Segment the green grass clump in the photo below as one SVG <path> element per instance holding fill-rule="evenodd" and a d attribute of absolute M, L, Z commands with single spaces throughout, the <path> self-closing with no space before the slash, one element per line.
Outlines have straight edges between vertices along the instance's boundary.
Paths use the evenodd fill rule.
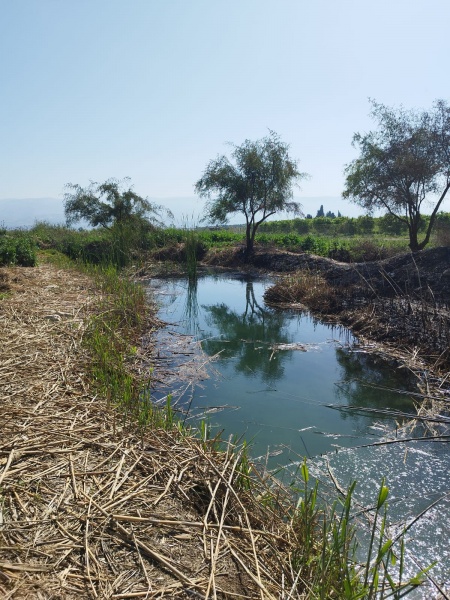
<path fill-rule="evenodd" d="M 76 230 L 60 225 L 51 225 L 47 223 L 38 223 L 30 230 L 30 234 L 35 238 L 40 248 L 45 249 L 54 249 L 64 254 L 73 260 L 91 264 L 107 266 L 111 264 L 121 268 L 127 266 L 133 261 L 139 262 L 146 252 L 157 245 L 157 239 L 159 235 L 159 230 L 143 220 L 131 221 L 124 223 L 118 223 L 108 228 L 98 228 L 86 230 Z"/>
<path fill-rule="evenodd" d="M 7 232 L 3 230 L 0 234 L 0 265 L 15 265 L 19 266 L 32 267 L 36 265 L 37 255 L 37 247 L 33 237 L 25 232 L 18 230 L 11 232 Z"/>
<path fill-rule="evenodd" d="M 408 249 L 408 240 L 404 238 L 391 238 L 372 236 L 339 237 L 327 235 L 299 235 L 295 233 L 259 233 L 256 237 L 256 243 L 263 247 L 284 249 L 294 252 L 304 252 L 337 260 L 343 262 L 360 262 L 383 259 Z"/>
<path fill-rule="evenodd" d="M 405 596 L 422 583 L 423 577 L 432 565 L 411 577 L 405 576 L 405 547 L 404 540 L 406 529 L 394 537 L 389 537 L 387 527 L 388 499 L 389 491 L 383 478 L 374 507 L 370 512 L 368 543 L 358 545 L 352 508 L 356 482 L 352 483 L 343 497 L 329 506 L 319 503 L 318 481 L 311 485 L 306 459 L 300 466 L 300 476 L 304 487 L 295 490 L 300 496 L 291 518 L 292 528 L 296 536 L 296 548 L 291 557 L 291 564 L 295 577 L 291 592 L 303 593 L 304 599 L 374 600 L 391 598 L 398 599 Z"/>
<path fill-rule="evenodd" d="M 47 250 L 41 255 L 61 267 L 82 270 L 92 277 L 101 299 L 96 308 L 95 314 L 89 319 L 83 339 L 83 343 L 88 355 L 86 366 L 88 376 L 96 393 L 105 398 L 111 406 L 118 410 L 125 423 L 137 425 L 142 432 L 149 427 L 172 428 L 174 424 L 173 410 L 170 405 L 170 399 L 165 409 L 155 405 L 151 397 L 151 371 L 145 376 L 139 376 L 130 369 L 130 364 L 135 358 L 140 336 L 144 328 L 148 329 L 155 325 L 148 317 L 148 306 L 144 289 L 139 285 L 121 276 L 119 270 L 113 266 L 105 267 L 72 262 L 63 255 L 54 250 Z"/>

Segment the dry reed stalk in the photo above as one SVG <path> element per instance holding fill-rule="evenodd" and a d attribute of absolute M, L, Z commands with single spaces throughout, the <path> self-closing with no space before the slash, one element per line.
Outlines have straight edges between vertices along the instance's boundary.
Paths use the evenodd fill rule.
<path fill-rule="evenodd" d="M 7 271 L 13 294 L 0 303 L 0 368 L 2 423 L 0 431 L 0 594 L 1 598 L 74 598 L 277 598 L 282 587 L 283 556 L 287 558 L 291 534 L 281 515 L 262 507 L 250 493 L 236 491 L 236 467 L 239 459 L 232 452 L 216 453 L 205 450 L 201 442 L 176 431 L 152 430 L 143 436 L 91 391 L 84 375 L 89 358 L 82 344 L 88 318 L 96 312 L 101 296 L 88 276 L 44 264 L 34 269 L 15 268 Z M 286 565 L 284 586 L 291 587 L 289 570 Z M 145 360 L 150 356 L 147 344 Z"/>

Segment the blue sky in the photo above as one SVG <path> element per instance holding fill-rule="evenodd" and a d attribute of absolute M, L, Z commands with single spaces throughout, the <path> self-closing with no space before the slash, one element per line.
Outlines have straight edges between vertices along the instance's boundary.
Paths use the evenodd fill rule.
<path fill-rule="evenodd" d="M 354 132 L 372 129 L 368 97 L 391 106 L 403 104 L 407 108 L 429 108 L 436 98 L 450 99 L 448 30 L 450 5 L 446 0 L 126 0 L 1 0 L 0 5 L 0 198 L 62 197 L 66 182 L 88 185 L 89 181 L 130 176 L 137 194 L 165 200 L 181 214 L 201 213 L 201 203 L 186 199 L 194 196 L 194 185 L 211 158 L 230 151 L 226 143 L 264 137 L 271 128 L 291 147 L 291 155 L 299 160 L 300 169 L 312 175 L 295 194 L 300 198 L 333 197 L 335 204 L 329 209 L 355 215 L 362 211 L 338 199 L 344 187 L 343 167 L 357 155 L 351 145 Z M 309 199 L 305 205 L 307 213 L 317 208 Z"/>

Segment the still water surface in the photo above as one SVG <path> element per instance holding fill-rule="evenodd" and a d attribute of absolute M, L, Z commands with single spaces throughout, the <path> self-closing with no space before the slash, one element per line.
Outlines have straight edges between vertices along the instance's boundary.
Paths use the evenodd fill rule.
<path fill-rule="evenodd" d="M 281 465 L 293 472 L 303 457 L 308 457 L 311 471 L 323 481 L 330 467 L 344 488 L 354 480 L 359 480 L 354 498 L 364 506 L 372 504 L 382 476 L 386 477 L 391 499 L 390 513 L 393 532 L 425 511 L 409 530 L 408 551 L 410 573 L 438 561 L 430 573 L 440 585 L 450 589 L 450 485 L 449 481 L 450 455 L 447 444 L 428 441 L 401 442 L 386 446 L 373 446 L 404 420 L 401 414 L 415 414 L 412 392 L 416 389 L 406 370 L 396 369 L 364 350 L 347 330 L 316 321 L 309 314 L 268 308 L 263 301 L 263 294 L 270 281 L 238 275 L 208 274 L 191 283 L 183 279 L 155 279 L 148 285 L 160 308 L 159 317 L 170 324 L 158 334 L 168 365 L 186 376 L 177 380 L 177 375 L 170 380 L 170 389 L 155 390 L 160 399 L 171 392 L 187 419 L 206 416 L 214 432 L 223 430 L 223 437 L 242 436 L 251 444 L 252 457 L 264 457 L 271 469 Z M 415 598 L 437 598 L 436 588 L 431 585 L 414 593 Z M 383 410 L 400 411 L 397 416 L 383 414 Z M 185 343 L 179 346 L 180 333 Z M 194 383 L 187 385 L 186 377 Z"/>
<path fill-rule="evenodd" d="M 224 430 L 225 438 L 230 434 L 242 435 L 251 443 L 253 456 L 263 455 L 268 450 L 283 465 L 302 456 L 313 457 L 332 450 L 338 446 L 354 446 L 372 442 L 384 433 L 384 427 L 393 424 L 393 419 L 380 414 L 365 412 L 365 409 L 393 409 L 409 413 L 414 412 L 412 399 L 406 394 L 393 392 L 379 387 L 405 390 L 413 387 L 405 372 L 393 369 L 377 358 L 361 350 L 348 330 L 321 323 L 307 314 L 268 308 L 263 301 L 263 294 L 270 281 L 262 279 L 251 279 L 240 276 L 215 275 L 199 278 L 195 283 L 180 279 L 153 281 L 152 285 L 160 306 L 160 318 L 169 322 L 175 331 L 194 336 L 206 356 L 212 358 L 208 378 L 178 401 L 185 407 L 190 405 L 190 415 L 201 414 L 206 410 L 212 425 Z"/>

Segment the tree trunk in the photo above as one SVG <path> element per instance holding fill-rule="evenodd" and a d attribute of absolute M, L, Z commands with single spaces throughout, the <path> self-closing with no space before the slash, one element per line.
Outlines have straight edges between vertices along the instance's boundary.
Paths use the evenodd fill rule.
<path fill-rule="evenodd" d="M 410 217 L 408 225 L 409 235 L 409 247 L 412 252 L 417 252 L 421 250 L 424 246 L 418 242 L 418 233 L 420 221 L 420 217 L 417 215 L 412 216 L 414 217 Z"/>
<path fill-rule="evenodd" d="M 252 230 L 251 223 L 247 223 L 246 230 L 246 244 L 245 257 L 246 261 L 250 259 L 251 255 L 253 254 L 254 242 L 254 233 Z"/>
<path fill-rule="evenodd" d="M 417 252 L 423 248 L 423 245 L 418 243 L 417 235 L 417 231 L 414 232 L 410 231 L 410 236 L 409 247 L 412 252 Z"/>

